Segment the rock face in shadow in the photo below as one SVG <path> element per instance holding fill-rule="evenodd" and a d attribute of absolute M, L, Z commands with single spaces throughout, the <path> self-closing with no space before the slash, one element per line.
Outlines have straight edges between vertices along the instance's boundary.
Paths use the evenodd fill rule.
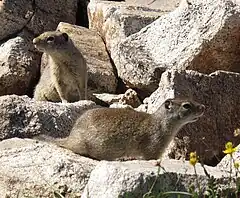
<path fill-rule="evenodd" d="M 167 69 L 173 68 L 182 69 L 189 69 L 198 71 L 204 73 L 210 73 L 216 70 L 223 70 L 239 72 L 240 53 L 238 42 L 240 38 L 240 11 L 239 6 L 230 1 L 214 0 L 191 0 L 189 1 L 183 1 L 177 9 L 172 12 L 164 15 L 140 31 L 128 37 L 119 44 L 117 52 L 117 56 L 112 57 L 118 71 L 118 73 L 125 83 L 131 87 L 150 93 L 156 89 L 161 75 Z"/>
<path fill-rule="evenodd" d="M 0 40 L 4 39 L 17 33 L 21 31 L 25 28 L 29 30 L 34 34 L 39 34 L 45 31 L 53 30 L 57 27 L 58 23 L 62 21 L 72 23 L 74 24 L 76 20 L 77 4 L 78 0 L 68 0 L 70 1 L 60 0 L 56 1 L 52 0 L 34 0 L 36 1 L 20 0 L 16 1 L 10 0 L 4 0 L 0 2 L 0 11 L 1 9 L 0 18 L 2 19 L 0 23 L 1 30 L 0 33 Z"/>
<path fill-rule="evenodd" d="M 24 28 L 33 15 L 34 13 L 34 7 L 33 3 L 30 2 L 32 1 L 24 0 L 15 1 L 9 0 L 4 0 L 0 2 L 0 11 L 1 9 L 0 16 L 1 19 L 0 24 L 1 29 L 0 34 L 0 40 L 4 39 L 9 36 L 14 34 Z"/>
<path fill-rule="evenodd" d="M 205 163 L 214 164 L 222 157 L 225 143 L 231 140 L 236 145 L 240 143 L 240 137 L 234 137 L 233 131 L 237 128 L 239 128 L 240 113 L 240 99 L 239 101 L 240 94 L 239 90 L 240 84 L 240 74 L 231 72 L 217 71 L 208 75 L 189 70 L 185 71 L 170 70 L 163 73 L 158 89 L 144 102 L 147 103 L 147 112 L 152 113 L 157 109 L 166 98 L 180 97 L 183 98 L 191 98 L 205 105 L 206 109 L 204 115 L 197 122 L 186 125 L 177 135 L 178 138 L 175 146 L 170 153 L 170 157 L 178 158 L 181 156 L 188 156 L 189 152 L 197 151 L 198 155 L 203 159 Z"/>
<path fill-rule="evenodd" d="M 66 22 L 70 23 L 75 24 L 76 20 L 77 6 L 78 0 L 68 0 L 70 1 L 60 0 L 56 1 L 54 0 L 35 0 L 34 7 L 34 14 L 29 22 L 26 26 L 29 29 L 36 35 L 43 33 L 43 32 L 56 29 L 57 25 L 61 22 Z"/>

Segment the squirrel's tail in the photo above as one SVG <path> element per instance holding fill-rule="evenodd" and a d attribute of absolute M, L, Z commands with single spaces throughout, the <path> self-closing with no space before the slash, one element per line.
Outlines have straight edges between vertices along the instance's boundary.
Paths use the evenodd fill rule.
<path fill-rule="evenodd" d="M 54 137 L 43 134 L 39 134 L 41 135 L 34 136 L 33 139 L 46 142 L 55 144 L 61 147 L 64 147 L 64 143 L 66 142 L 67 138 L 54 138 Z"/>

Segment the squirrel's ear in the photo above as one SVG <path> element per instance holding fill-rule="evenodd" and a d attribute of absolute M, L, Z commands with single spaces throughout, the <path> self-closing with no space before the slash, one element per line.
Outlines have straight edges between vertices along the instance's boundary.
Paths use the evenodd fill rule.
<path fill-rule="evenodd" d="M 69 37 L 67 33 L 62 33 L 62 35 L 67 42 Z"/>
<path fill-rule="evenodd" d="M 170 108 L 171 110 L 172 103 L 173 102 L 169 99 L 165 101 L 164 104 L 165 108 L 169 110 Z"/>

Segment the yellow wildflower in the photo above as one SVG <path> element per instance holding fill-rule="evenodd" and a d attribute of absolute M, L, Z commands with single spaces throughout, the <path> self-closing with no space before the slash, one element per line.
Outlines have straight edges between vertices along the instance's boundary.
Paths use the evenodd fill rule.
<path fill-rule="evenodd" d="M 191 152 L 190 155 L 190 160 L 189 161 L 191 165 L 195 166 L 195 164 L 196 164 L 198 160 L 197 161 L 197 156 L 196 152 Z"/>
<path fill-rule="evenodd" d="M 225 144 L 225 148 L 226 148 L 223 152 L 226 154 L 230 154 L 231 156 L 233 152 L 234 153 L 236 151 L 236 147 L 233 147 L 233 146 L 232 142 L 228 142 Z"/>

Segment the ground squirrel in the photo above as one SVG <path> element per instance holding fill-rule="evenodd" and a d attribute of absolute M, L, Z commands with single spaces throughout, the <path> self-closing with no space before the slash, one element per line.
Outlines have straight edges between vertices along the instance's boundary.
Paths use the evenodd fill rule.
<path fill-rule="evenodd" d="M 82 54 L 76 47 L 72 41 L 69 37 L 67 33 L 63 33 L 59 31 L 50 31 L 44 33 L 33 39 L 33 43 L 36 48 L 40 51 L 44 52 L 48 55 L 48 59 L 49 67 L 45 68 L 42 74 L 38 84 L 35 89 L 34 96 L 35 100 L 48 100 L 56 102 L 60 101 L 65 102 L 74 102 L 82 99 L 86 99 L 87 95 L 87 67 L 86 62 Z"/>
<path fill-rule="evenodd" d="M 155 113 L 151 114 L 136 111 L 130 108 L 97 108 L 88 110 L 78 118 L 71 131 L 69 137 L 59 140 L 52 140 L 56 143 L 61 146 L 71 150 L 74 152 L 84 156 L 100 160 L 110 160 L 127 159 L 129 158 L 151 160 L 149 159 L 158 159 L 179 130 L 187 123 L 194 122 L 203 115 L 205 107 L 203 105 L 193 101 L 176 99 L 168 99 L 159 107 Z"/>

